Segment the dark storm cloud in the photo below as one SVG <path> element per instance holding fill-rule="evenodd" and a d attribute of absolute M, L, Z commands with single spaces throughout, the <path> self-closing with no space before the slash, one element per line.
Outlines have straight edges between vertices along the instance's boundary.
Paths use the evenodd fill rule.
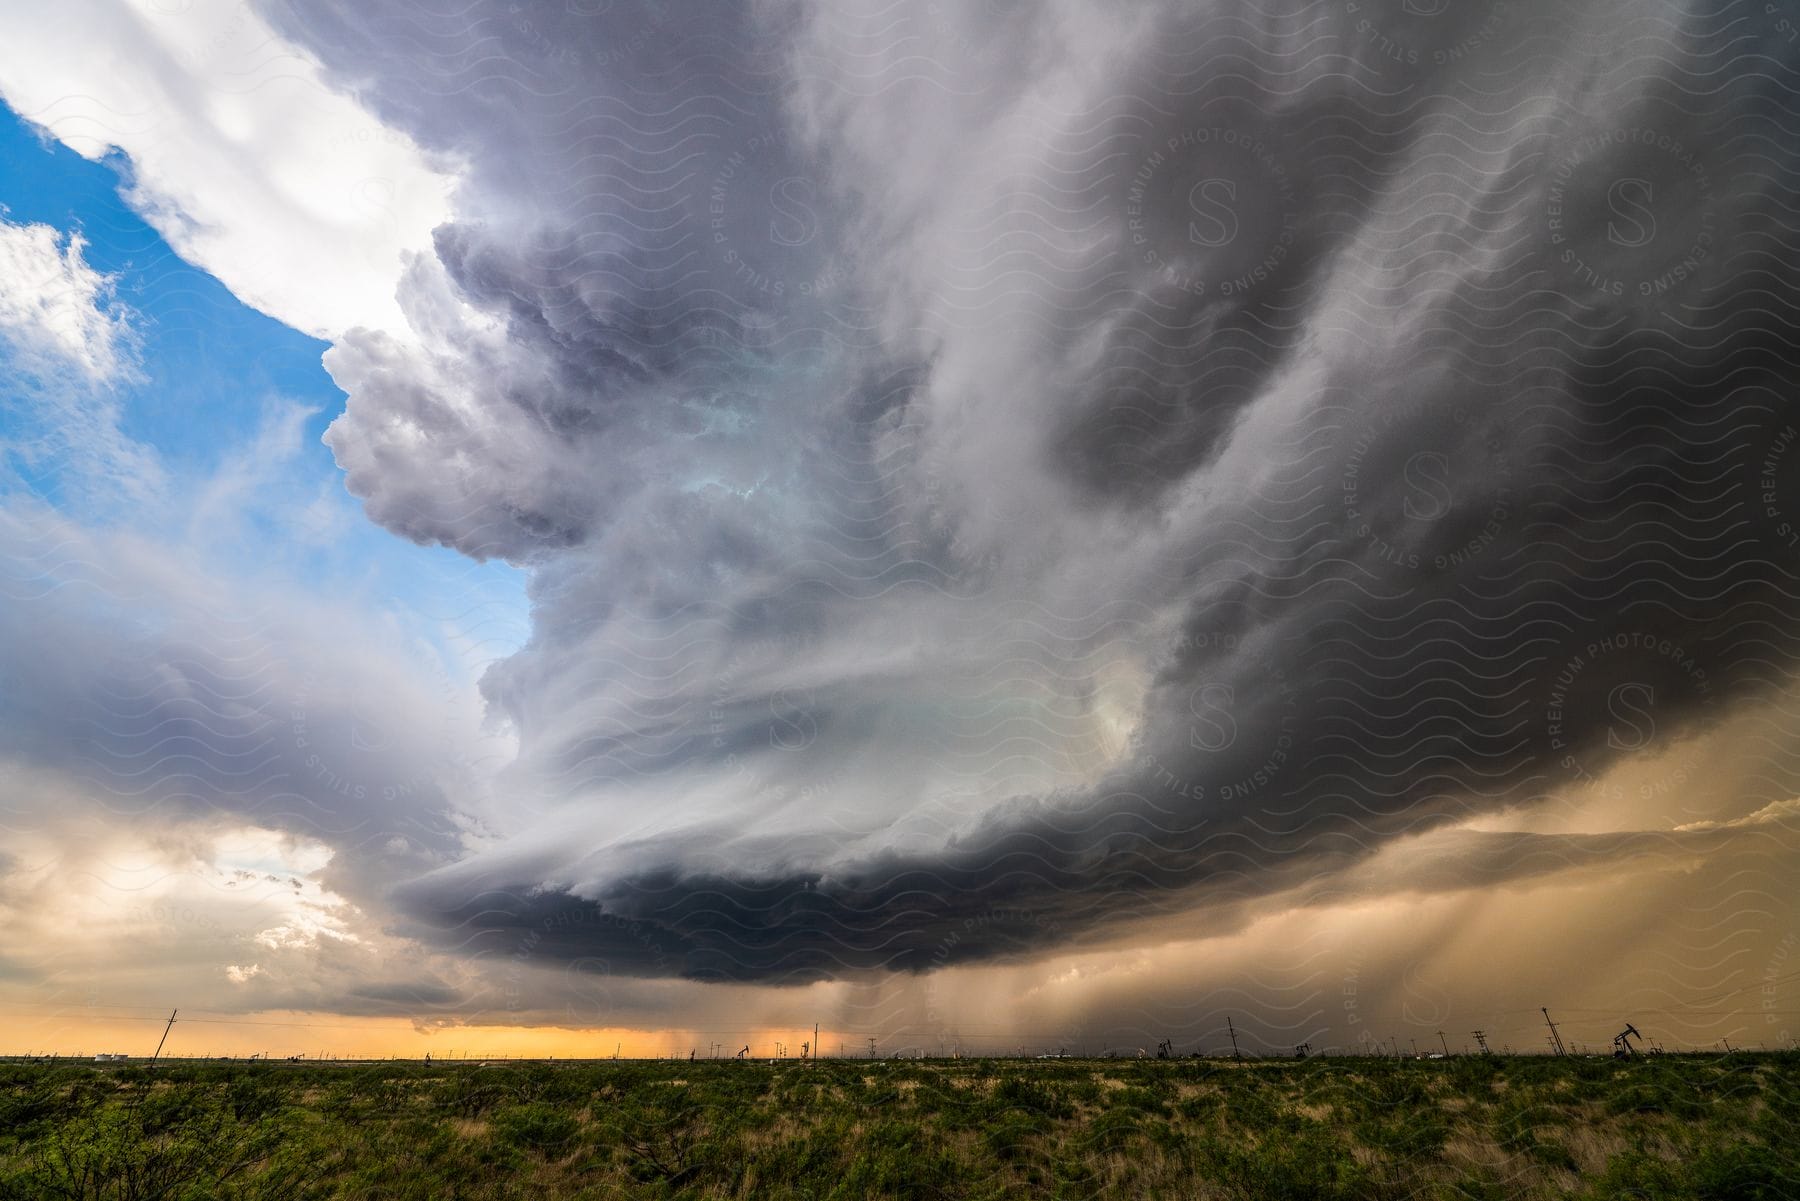
<path fill-rule="evenodd" d="M 1020 954 L 1143 917 L 1271 895 L 1353 867 L 1396 839 L 1602 780 L 1615 765 L 1658 755 L 1649 787 L 1684 788 L 1681 741 L 1784 682 L 1795 584 L 1792 322 L 1793 56 L 1760 4 L 1467 4 L 1433 17 L 1397 3 L 1154 5 L 1120 13 L 1073 2 L 1032 5 L 498 6 L 421 20 L 395 7 L 327 6 L 279 16 L 385 114 L 473 164 L 456 219 L 402 286 L 417 340 L 354 333 L 327 360 L 351 399 L 328 439 L 372 515 L 407 536 L 534 567 L 534 637 L 483 686 L 522 737 L 491 844 L 398 888 L 419 928 L 483 949 L 537 931 L 541 955 L 602 956 L 616 972 L 784 982 Z M 1544 857 L 1523 846 L 1490 855 L 1492 878 L 1538 871 Z"/>
<path fill-rule="evenodd" d="M 1067 946 L 1075 935 L 1106 919 L 1146 919 L 1200 902 L 1210 906 L 1206 933 L 1234 933 L 1248 920 L 1237 904 L 1285 886 L 1296 888 L 1298 904 L 1321 905 L 1367 896 L 1446 893 L 1525 882 L 1571 871 L 1699 861 L 1718 854 L 1794 850 L 1792 814 L 1731 828 L 1565 835 L 1453 832 L 1426 840 L 1405 859 L 1375 870 L 1329 875 L 1323 868 L 1349 866 L 1365 847 L 1296 846 L 1286 840 L 1225 835 L 1184 846 L 1137 822 L 1109 821 L 1091 813 L 1078 841 L 1052 830 L 1000 829 L 977 846 L 924 857 L 889 856 L 837 875 L 755 879 L 717 869 L 639 876 L 573 894 L 486 889 L 472 872 L 452 869 L 402 890 L 402 901 L 440 913 L 470 949 L 499 953 L 524 944 L 550 957 L 592 957 L 604 972 L 789 983 L 876 970 L 915 972 Z"/>

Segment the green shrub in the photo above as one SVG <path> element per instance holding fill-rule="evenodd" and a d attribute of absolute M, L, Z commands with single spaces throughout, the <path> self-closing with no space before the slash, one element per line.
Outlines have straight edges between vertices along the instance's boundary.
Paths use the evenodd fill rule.
<path fill-rule="evenodd" d="M 458 1068 L 451 1070 L 449 1076 L 437 1083 L 430 1093 L 432 1104 L 446 1112 L 460 1117 L 473 1119 L 485 1115 L 506 1098 L 508 1092 L 494 1079 L 481 1069 Z"/>
<path fill-rule="evenodd" d="M 1028 1114 L 1015 1111 L 1004 1115 L 990 1125 L 983 1137 L 985 1144 L 989 1151 L 1002 1160 L 1017 1159 L 1026 1154 L 1033 1139 L 1046 1134 L 1053 1128 L 1050 1121 L 1041 1115 Z"/>
<path fill-rule="evenodd" d="M 1372 1182 L 1366 1169 L 1359 1165 L 1345 1144 L 1320 1130 L 1296 1137 L 1268 1139 L 1252 1150 L 1240 1152 L 1228 1160 L 1226 1181 L 1245 1201 L 1345 1201 L 1372 1193 Z"/>
<path fill-rule="evenodd" d="M 1359 1124 L 1353 1129 L 1359 1141 L 1382 1156 L 1405 1163 L 1416 1160 L 1434 1159 L 1439 1156 L 1451 1132 L 1450 1125 L 1440 1113 L 1426 1107 L 1418 1110 L 1399 1112 L 1386 1121 L 1367 1121 Z"/>
<path fill-rule="evenodd" d="M 1800 1170 L 1791 1147 L 1786 1155 L 1780 1154 L 1770 1147 L 1756 1144 L 1737 1143 L 1704 1148 L 1692 1163 L 1690 1173 L 1695 1195 L 1705 1201 L 1789 1201 L 1800 1193 Z"/>
<path fill-rule="evenodd" d="M 623 1154 L 632 1177 L 641 1181 L 659 1181 L 675 1187 L 709 1172 L 717 1157 L 717 1145 L 713 1142 L 711 1111 L 688 1089 L 665 1087 L 661 1093 L 635 1097 L 619 1105 L 607 1116 L 606 1137 Z"/>
<path fill-rule="evenodd" d="M 252 1073 L 232 1081 L 224 1089 L 225 1103 L 238 1121 L 250 1121 L 281 1111 L 289 1102 L 287 1090 L 274 1080 Z"/>
<path fill-rule="evenodd" d="M 1060 1088 L 1017 1075 L 1003 1077 L 992 1092 L 992 1099 L 999 1106 L 1018 1109 L 1061 1119 L 1072 1117 L 1075 1108 Z"/>
<path fill-rule="evenodd" d="M 1675 1201 L 1692 1195 L 1683 1185 L 1678 1171 L 1673 1165 L 1640 1150 L 1634 1150 L 1612 1157 L 1604 1173 L 1585 1195 L 1595 1201 Z"/>
<path fill-rule="evenodd" d="M 826 1196 L 847 1201 L 879 1196 L 909 1201 L 937 1201 L 956 1187 L 961 1179 L 960 1167 L 947 1150 L 915 1125 L 885 1120 L 869 1128 L 841 1179 Z"/>
<path fill-rule="evenodd" d="M 580 1129 L 579 1121 L 565 1110 L 546 1102 L 530 1102 L 495 1110 L 491 1123 L 493 1136 L 500 1141 L 517 1148 L 552 1154 L 566 1151 L 575 1139 Z"/>
<path fill-rule="evenodd" d="M 0 1198 L 67 1198 L 73 1201 L 152 1201 L 160 1198 L 213 1197 L 227 1185 L 267 1172 L 283 1139 L 272 1125 L 239 1123 L 193 1086 L 165 1086 L 154 1099 L 140 1096 L 139 1103 L 104 1107 L 60 1123 L 33 1144 L 23 1164 L 0 1187 Z"/>

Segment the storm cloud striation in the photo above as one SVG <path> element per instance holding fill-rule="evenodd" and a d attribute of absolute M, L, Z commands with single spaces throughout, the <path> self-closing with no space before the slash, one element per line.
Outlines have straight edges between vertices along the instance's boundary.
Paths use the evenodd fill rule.
<path fill-rule="evenodd" d="M 408 931 L 458 947 L 602 962 L 611 973 L 784 984 L 1043 953 L 1147 922 L 1201 936 L 1259 898 L 1364 892 L 1382 850 L 1437 830 L 1483 884 L 1645 851 L 1644 838 L 1709 854 L 1768 825 L 1609 839 L 1458 843 L 1450 831 L 1653 763 L 1666 790 L 1689 785 L 1683 741 L 1734 721 L 1776 721 L 1795 654 L 1794 197 L 1799 46 L 1762 3 L 1309 3 L 849 3 L 478 3 L 435 11 L 404 4 L 268 4 L 268 18 L 423 148 L 468 164 L 450 219 L 408 266 L 398 297 L 411 331 L 352 329 L 325 361 L 350 401 L 325 437 L 370 517 L 407 538 L 530 569 L 532 637 L 481 682 L 490 710 L 519 736 L 477 841 L 393 889 Z M 1460 873 L 1439 867 L 1391 887 L 1454 888 Z M 1791 759 L 1769 752 L 1770 790 L 1793 795 Z"/>

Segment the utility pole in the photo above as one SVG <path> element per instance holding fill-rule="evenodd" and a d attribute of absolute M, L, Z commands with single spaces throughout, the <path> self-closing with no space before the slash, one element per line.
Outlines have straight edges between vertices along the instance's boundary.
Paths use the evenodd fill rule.
<path fill-rule="evenodd" d="M 876 1044 L 877 1041 L 875 1037 L 871 1037 L 868 1039 L 869 1045 L 869 1058 L 874 1060 L 875 1056 Z"/>
<path fill-rule="evenodd" d="M 1443 1031 L 1439 1031 L 1440 1038 L 1446 1058 L 1450 1058 L 1450 1053 L 1448 1049 L 1447 1042 Z"/>
<path fill-rule="evenodd" d="M 821 1047 L 819 1040 L 819 1030 L 818 1023 L 815 1023 L 814 1038 L 811 1045 L 812 1051 L 812 1056 L 815 1063 L 819 1056 Z"/>
<path fill-rule="evenodd" d="M 1484 1056 L 1492 1054 L 1486 1040 L 1485 1032 L 1481 1030 L 1476 1030 L 1471 1033 Z"/>
<path fill-rule="evenodd" d="M 163 1034 L 153 1055 L 149 1066 L 153 1066 L 157 1060 L 175 1021 L 177 1010 L 172 1009 Z"/>
<path fill-rule="evenodd" d="M 1550 1031 L 1550 1042 L 1556 1054 L 1560 1056 L 1567 1055 L 1567 1050 L 1561 1038 L 1556 1025 L 1550 1018 L 1546 1007 L 1540 1007 Z"/>
<path fill-rule="evenodd" d="M 1235 1034 L 1235 1029 L 1229 1014 L 1228 1016 L 1228 1029 L 1233 1049 L 1233 1059 L 1241 1058 Z"/>

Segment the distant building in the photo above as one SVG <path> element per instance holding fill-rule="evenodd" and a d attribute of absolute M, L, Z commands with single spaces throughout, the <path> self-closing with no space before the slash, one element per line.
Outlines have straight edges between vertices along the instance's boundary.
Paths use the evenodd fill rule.
<path fill-rule="evenodd" d="M 123 1053 L 99 1053 L 94 1056 L 95 1062 L 118 1062 L 130 1060 L 130 1055 Z"/>

